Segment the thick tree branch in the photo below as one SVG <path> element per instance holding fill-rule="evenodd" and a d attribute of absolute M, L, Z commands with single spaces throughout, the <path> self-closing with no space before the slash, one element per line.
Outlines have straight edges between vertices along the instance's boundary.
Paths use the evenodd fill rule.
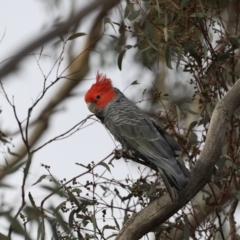
<path fill-rule="evenodd" d="M 57 106 L 69 96 L 71 91 L 77 86 L 86 75 L 89 71 L 89 62 L 90 50 L 93 49 L 100 38 L 102 29 L 102 19 L 107 13 L 114 5 L 114 3 L 117 4 L 117 0 L 111 3 L 113 4 L 106 4 L 102 10 L 97 16 L 90 32 L 90 36 L 83 48 L 83 52 L 79 55 L 74 57 L 70 60 L 71 64 L 68 69 L 69 71 L 69 75 L 77 80 L 72 81 L 70 80 L 64 81 L 60 89 L 55 93 L 53 98 L 39 115 L 39 116 L 33 124 L 31 131 L 29 135 L 28 143 L 30 148 L 36 143 L 48 127 L 48 122 L 54 111 Z M 0 174 L 0 180 L 7 175 L 9 170 L 19 162 L 27 154 L 27 150 L 24 144 L 14 151 L 18 154 L 18 157 L 12 157 L 8 162 L 8 166 L 1 169 Z"/>
<path fill-rule="evenodd" d="M 205 144 L 195 168 L 193 169 L 191 178 L 188 185 L 181 193 L 179 200 L 176 204 L 173 204 L 168 194 L 156 200 L 147 207 L 129 219 L 117 236 L 116 240 L 123 240 L 127 239 L 131 240 L 135 240 L 139 239 L 146 234 L 154 229 L 165 221 L 191 200 L 204 186 L 209 180 L 212 174 L 214 166 L 221 155 L 221 150 L 225 141 L 225 135 L 229 118 L 231 117 L 234 112 L 240 105 L 240 79 L 234 85 L 217 105 L 212 115 L 210 124 Z"/>
<path fill-rule="evenodd" d="M 58 36 L 67 32 L 70 28 L 72 26 L 76 24 L 86 16 L 97 9 L 101 6 L 105 9 L 110 9 L 114 6 L 120 1 L 118 0 L 99 0 L 93 2 L 89 5 L 83 9 L 80 9 L 75 15 L 71 15 L 69 19 L 58 27 L 58 28 L 51 30 L 45 34 L 43 36 L 42 34 L 36 39 L 31 43 L 24 47 L 10 60 L 4 65 L 0 69 L 0 77 L 3 81 L 3 76 L 13 71 L 14 68 L 16 68 L 17 64 L 29 53 L 36 49 L 36 48 L 40 47 L 57 36 Z"/>

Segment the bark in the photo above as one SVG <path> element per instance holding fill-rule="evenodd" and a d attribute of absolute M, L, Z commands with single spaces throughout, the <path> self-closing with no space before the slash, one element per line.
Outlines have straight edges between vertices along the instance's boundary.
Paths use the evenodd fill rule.
<path fill-rule="evenodd" d="M 172 203 L 168 194 L 156 200 L 147 207 L 130 218 L 120 231 L 116 239 L 117 240 L 123 240 L 127 239 L 132 240 L 137 240 L 160 225 L 190 201 L 204 186 L 209 180 L 212 174 L 214 166 L 221 155 L 221 150 L 224 144 L 228 121 L 234 112 L 240 105 L 240 80 L 238 80 L 217 105 L 212 115 L 210 124 L 205 144 L 198 161 L 191 173 L 192 175 L 188 185 L 180 194 L 179 201 L 175 204 Z"/>

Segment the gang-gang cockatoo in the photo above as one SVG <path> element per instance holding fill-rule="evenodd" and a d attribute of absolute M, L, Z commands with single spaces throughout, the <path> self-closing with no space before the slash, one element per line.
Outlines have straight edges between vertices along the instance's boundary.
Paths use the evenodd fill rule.
<path fill-rule="evenodd" d="M 177 192 L 185 187 L 190 176 L 188 169 L 174 158 L 181 153 L 181 148 L 174 138 L 157 125 L 155 122 L 134 104 L 126 98 L 122 92 L 118 89 L 113 87 L 111 80 L 104 75 L 97 73 L 96 81 L 87 92 L 85 96 L 85 101 L 90 111 L 96 115 L 111 133 L 122 145 L 125 151 L 131 151 L 136 156 L 143 160 L 151 163 L 155 165 L 159 171 L 162 177 L 168 191 L 173 202 L 176 202 L 178 198 Z"/>

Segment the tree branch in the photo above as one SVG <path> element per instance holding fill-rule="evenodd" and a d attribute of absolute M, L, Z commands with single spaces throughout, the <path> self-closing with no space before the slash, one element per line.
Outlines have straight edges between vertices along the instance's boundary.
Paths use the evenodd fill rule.
<path fill-rule="evenodd" d="M 234 112 L 240 105 L 240 80 L 238 80 L 217 105 L 212 115 L 212 116 L 205 144 L 197 163 L 191 174 L 191 178 L 186 188 L 182 190 L 179 200 L 176 204 L 173 204 L 168 194 L 156 200 L 147 207 L 128 220 L 119 233 L 116 240 L 121 240 L 128 239 L 135 240 L 139 239 L 146 234 L 154 229 L 165 221 L 191 200 L 204 186 L 209 180 L 212 174 L 214 166 L 221 155 L 221 150 L 224 144 L 228 121 Z"/>
<path fill-rule="evenodd" d="M 220 189 L 215 185 L 213 185 L 214 190 L 215 194 L 215 197 L 212 195 L 209 201 L 206 202 L 206 199 L 203 199 L 203 193 L 199 192 L 192 202 L 192 208 L 190 211 L 195 213 L 187 215 L 188 221 L 191 227 L 191 232 L 195 232 L 197 228 L 201 225 L 204 220 L 206 220 L 206 217 L 213 213 L 216 209 L 216 202 L 218 202 L 218 205 L 222 207 L 227 202 L 230 200 L 231 196 L 230 194 L 224 194 L 222 189 Z M 180 240 L 184 239 L 184 229 L 177 228 L 170 230 L 174 232 L 174 240 Z M 211 192 L 209 185 L 204 186 L 204 191 L 209 192 Z M 201 206 L 201 210 L 198 209 L 193 206 L 197 205 Z M 215 198 L 216 198 L 218 199 L 216 201 Z M 172 233 L 170 232 L 169 236 Z"/>
<path fill-rule="evenodd" d="M 65 22 L 55 29 L 50 31 L 43 35 L 42 34 L 36 39 L 31 43 L 24 47 L 10 60 L 0 69 L 0 78 L 12 71 L 23 58 L 30 52 L 41 46 L 51 40 L 55 37 L 65 33 L 69 30 L 69 28 L 77 23 L 81 20 L 87 15 L 101 6 L 105 9 L 110 9 L 114 6 L 120 1 L 118 0 L 99 0 L 92 3 L 83 9 L 84 10 L 80 9 L 74 16 L 70 15 L 70 18 Z"/>
<path fill-rule="evenodd" d="M 230 233 L 231 240 L 234 240 L 236 236 L 236 225 L 234 217 L 234 215 L 236 211 L 236 209 L 238 205 L 238 199 L 234 198 L 236 199 L 232 199 L 234 200 L 232 201 L 231 206 L 228 213 L 229 217 Z"/>
<path fill-rule="evenodd" d="M 54 98 L 53 98 L 39 115 L 33 125 L 32 130 L 28 139 L 28 144 L 30 148 L 33 146 L 42 135 L 48 127 L 49 120 L 53 113 L 55 108 L 64 100 L 69 96 L 71 91 L 77 86 L 86 75 L 89 71 L 89 59 L 90 51 L 93 49 L 100 38 L 102 29 L 102 19 L 113 6 L 119 2 L 114 0 L 111 4 L 106 4 L 102 10 L 97 16 L 90 32 L 90 36 L 85 45 L 82 53 L 77 56 L 79 57 L 73 57 L 74 61 L 70 63 L 72 63 L 69 67 L 69 75 L 74 76 L 75 81 L 71 81 L 69 80 L 64 82 L 58 92 L 54 94 Z M 20 146 L 18 150 L 14 151 L 18 154 L 18 157 L 12 157 L 8 162 L 8 166 L 1 169 L 0 174 L 0 180 L 6 176 L 11 168 L 17 164 L 26 155 L 27 151 L 26 146 Z M 97 1 L 100 2 L 106 2 L 104 1 Z"/>

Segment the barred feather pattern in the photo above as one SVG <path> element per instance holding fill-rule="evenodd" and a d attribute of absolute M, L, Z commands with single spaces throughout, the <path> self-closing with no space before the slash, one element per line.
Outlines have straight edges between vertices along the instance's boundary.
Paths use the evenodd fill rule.
<path fill-rule="evenodd" d="M 178 191 L 185 187 L 190 177 L 190 173 L 186 167 L 178 162 L 174 157 L 177 156 L 181 153 L 181 148 L 174 138 L 167 133 L 154 122 L 141 110 L 134 104 L 125 97 L 123 93 L 116 88 L 113 88 L 117 96 L 103 108 L 98 111 L 96 115 L 105 125 L 116 139 L 122 144 L 125 149 L 134 151 L 142 159 L 156 165 L 157 166 L 166 186 L 171 198 L 175 203 L 177 200 L 177 191 Z"/>

